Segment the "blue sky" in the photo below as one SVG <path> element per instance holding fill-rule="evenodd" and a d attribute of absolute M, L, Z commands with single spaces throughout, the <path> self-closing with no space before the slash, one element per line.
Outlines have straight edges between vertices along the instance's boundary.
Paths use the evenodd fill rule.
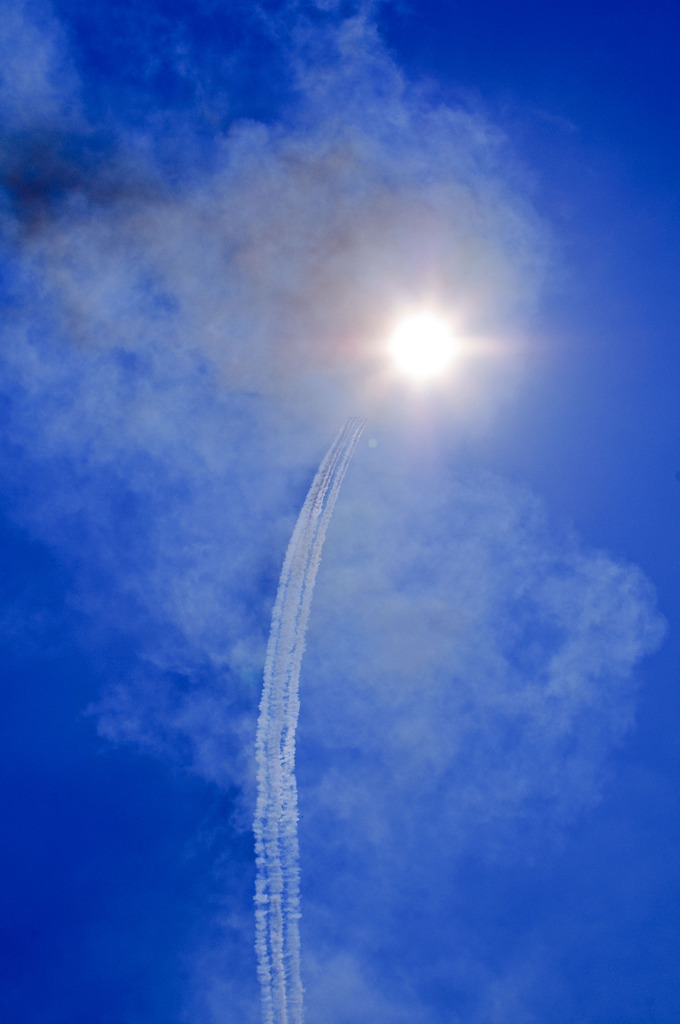
<path fill-rule="evenodd" d="M 269 621 L 287 541 L 319 461 L 348 415 L 369 421 L 335 507 L 317 583 L 303 667 L 297 762 L 301 818 L 302 966 L 308 1024 L 671 1024 L 680 1013 L 678 674 L 680 463 L 678 410 L 678 79 L 673 43 L 678 21 L 672 6 L 555 4 L 316 4 L 11 3 L 0 30 L 2 341 L 0 376 L 0 618 L 3 624 L 1 1014 L 16 1024 L 248 1024 L 261 1020 L 253 936 L 255 731 Z M 393 372 L 384 353 L 389 330 L 406 310 L 430 303 L 452 317 L 467 340 L 466 356 L 446 381 L 418 390 Z"/>

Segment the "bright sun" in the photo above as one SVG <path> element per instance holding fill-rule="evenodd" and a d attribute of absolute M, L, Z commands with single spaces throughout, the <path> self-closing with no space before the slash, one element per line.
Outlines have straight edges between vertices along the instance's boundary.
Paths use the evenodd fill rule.
<path fill-rule="evenodd" d="M 399 369 L 405 374 L 417 380 L 424 380 L 438 376 L 449 366 L 455 354 L 458 344 L 446 322 L 441 318 L 431 313 L 424 312 L 409 316 L 398 325 L 390 341 L 390 351 Z"/>

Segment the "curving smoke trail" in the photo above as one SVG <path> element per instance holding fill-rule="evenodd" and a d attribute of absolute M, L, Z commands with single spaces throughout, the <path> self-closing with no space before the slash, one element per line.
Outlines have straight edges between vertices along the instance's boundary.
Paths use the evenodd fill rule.
<path fill-rule="evenodd" d="M 347 421 L 319 467 L 297 521 L 284 562 L 274 608 L 265 664 L 264 681 L 257 732 L 257 767 L 258 795 L 254 826 L 256 845 L 256 950 L 265 1024 L 303 1024 L 303 990 L 300 975 L 298 817 L 295 771 L 295 734 L 299 709 L 299 676 L 312 595 L 326 532 L 341 483 L 366 422 L 352 417 Z"/>

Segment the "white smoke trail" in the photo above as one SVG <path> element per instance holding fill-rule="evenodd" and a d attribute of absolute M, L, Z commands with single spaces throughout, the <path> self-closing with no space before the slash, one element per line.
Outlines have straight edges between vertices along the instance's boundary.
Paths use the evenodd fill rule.
<path fill-rule="evenodd" d="M 295 734 L 299 710 L 299 676 L 314 585 L 325 536 L 340 486 L 364 426 L 364 421 L 352 418 L 347 421 L 319 467 L 297 521 L 284 562 L 275 603 L 267 651 L 257 733 L 258 796 L 254 826 L 256 845 L 256 950 L 265 1024 L 303 1024 L 303 989 L 300 975 L 298 817 L 295 771 Z"/>

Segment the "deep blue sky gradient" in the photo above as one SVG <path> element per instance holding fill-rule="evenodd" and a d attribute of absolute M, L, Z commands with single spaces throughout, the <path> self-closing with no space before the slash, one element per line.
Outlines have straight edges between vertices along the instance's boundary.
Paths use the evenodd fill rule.
<path fill-rule="evenodd" d="M 429 1 L 380 9 L 376 21 L 397 68 L 427 96 L 504 132 L 497 174 L 539 214 L 552 256 L 536 303 L 509 332 L 526 340 L 523 375 L 470 430 L 436 408 L 425 439 L 390 407 L 377 410 L 340 499 L 311 623 L 299 752 L 304 961 L 309 1023 L 673 1024 L 680 1013 L 679 639 L 680 584 L 679 306 L 677 14 L 673 5 L 488 3 L 439 5 Z M 318 402 L 297 405 L 295 353 L 278 387 L 237 361 L 233 386 L 197 312 L 219 285 L 206 255 L 204 297 L 188 271 L 203 256 L 198 244 L 174 272 L 139 242 L 120 211 L 133 210 L 140 238 L 153 238 L 166 217 L 168 251 L 206 207 L 204 238 L 220 237 L 210 184 L 225 173 L 225 136 L 245 120 L 292 133 L 299 101 L 287 29 L 298 17 L 266 4 L 269 30 L 251 5 L 62 2 L 10 7 L 20 28 L 2 49 L 12 76 L 33 68 L 37 39 L 51 40 L 55 90 L 14 104 L 12 79 L 2 95 L 2 300 L 4 307 L 0 534 L 3 707 L 0 775 L 4 829 L 0 926 L 0 1014 L 11 1024 L 246 1024 L 260 1019 L 253 942 L 253 738 L 267 626 L 287 539 L 319 459 L 343 416 L 365 411 L 341 405 L 351 386 L 331 357 L 312 371 Z M 653 617 L 653 587 L 668 628 L 636 649 L 634 685 L 609 683 L 567 738 L 522 738 L 489 696 L 488 716 L 457 735 L 456 717 L 475 707 L 475 660 L 525 624 L 506 664 L 526 673 L 574 623 L 525 607 L 516 593 L 530 576 L 529 604 L 545 577 L 572 581 L 571 543 L 586 567 L 597 549 L 652 581 L 634 606 Z M 79 307 L 71 304 L 61 271 L 74 254 L 58 233 L 84 223 L 111 233 L 106 243 L 83 242 Z M 222 326 L 230 359 L 263 311 L 244 302 Z M 495 633 L 448 599 L 466 586 L 470 603 L 499 610 Z M 444 686 L 439 635 L 464 649 Z M 497 567 L 499 583 L 475 590 L 477 556 Z M 351 8 L 309 15 L 330 35 Z M 401 646 L 423 608 L 423 649 Z M 506 508 L 527 544 L 515 560 Z M 272 235 L 264 229 L 254 244 L 253 266 Z M 605 650 L 613 665 L 626 629 Z M 580 575 L 569 594 L 588 594 Z M 139 323 L 155 341 L 135 340 Z"/>

